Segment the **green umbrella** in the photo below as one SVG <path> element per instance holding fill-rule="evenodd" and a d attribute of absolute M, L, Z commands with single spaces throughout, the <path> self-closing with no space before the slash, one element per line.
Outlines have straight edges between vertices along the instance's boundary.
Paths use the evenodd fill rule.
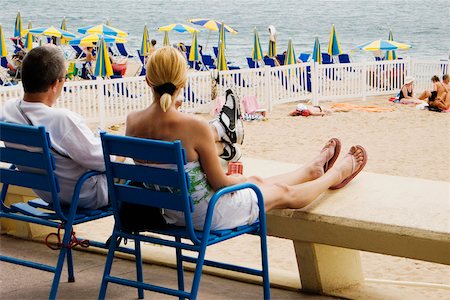
<path fill-rule="evenodd" d="M 292 40 L 290 37 L 288 44 L 288 46 L 285 59 L 285 65 L 297 64 L 296 63 L 296 57 L 292 41 Z"/>
<path fill-rule="evenodd" d="M 330 35 L 330 38 L 328 46 L 328 53 L 330 56 L 337 55 L 341 54 L 342 53 L 340 45 L 335 28 L 334 24 L 333 23 Z"/>
<path fill-rule="evenodd" d="M 149 54 L 150 47 L 149 36 L 147 25 L 148 24 L 145 24 L 143 34 L 141 45 L 141 50 L 140 48 L 141 55 L 146 56 Z"/>
<path fill-rule="evenodd" d="M 397 59 L 397 55 L 395 51 L 393 50 L 388 50 L 386 51 L 385 60 L 393 60 Z M 394 41 L 392 30 L 390 30 L 389 33 L 388 40 L 390 41 Z"/>
<path fill-rule="evenodd" d="M 6 47 L 4 36 L 1 24 L 0 25 L 0 57 L 4 57 L 8 55 L 8 53 Z"/>
<path fill-rule="evenodd" d="M 62 30 L 67 31 L 66 17 L 64 15 L 60 28 Z M 61 44 L 68 44 L 68 40 L 67 40 L 63 38 L 61 38 Z"/>
<path fill-rule="evenodd" d="M 316 36 L 314 45 L 312 57 L 313 61 L 314 61 L 320 64 L 322 63 L 322 58 L 320 44 L 318 36 Z"/>
<path fill-rule="evenodd" d="M 14 37 L 18 37 L 19 38 L 21 37 L 22 29 L 22 23 L 21 18 L 20 11 L 18 11 L 15 22 Z"/>
<path fill-rule="evenodd" d="M 190 49 L 189 57 L 189 61 L 193 61 L 194 62 L 199 61 L 201 56 L 199 52 L 198 41 L 197 36 L 197 32 L 194 32 L 193 34 L 193 38 L 192 43 Z"/>
<path fill-rule="evenodd" d="M 102 36 L 99 42 L 99 49 L 97 54 L 96 63 L 94 74 L 96 76 L 108 77 L 112 75 L 113 73 L 112 67 L 108 52 L 108 49 L 106 45 L 105 41 L 103 37 Z"/>
<path fill-rule="evenodd" d="M 32 34 L 28 31 L 26 34 L 25 41 L 25 45 L 24 43 L 25 49 L 30 50 L 33 48 L 33 39 Z M 32 29 L 32 25 L 30 21 L 28 23 L 28 29 Z"/>
<path fill-rule="evenodd" d="M 170 46 L 168 32 L 169 31 L 165 31 L 164 34 L 163 45 L 166 46 Z"/>
<path fill-rule="evenodd" d="M 228 70 L 228 68 L 225 56 L 225 49 L 224 44 L 221 40 L 220 46 L 219 44 L 217 63 L 217 68 L 219 71 Z"/>
<path fill-rule="evenodd" d="M 262 60 L 263 59 L 263 55 L 261 46 L 260 41 L 256 27 L 254 29 L 254 41 L 253 45 L 252 58 L 255 63 Z"/>

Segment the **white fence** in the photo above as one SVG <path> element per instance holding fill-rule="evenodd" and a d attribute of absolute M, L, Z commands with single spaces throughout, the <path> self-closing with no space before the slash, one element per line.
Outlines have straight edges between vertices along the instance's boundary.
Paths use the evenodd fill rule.
<path fill-rule="evenodd" d="M 274 105 L 289 102 L 310 100 L 316 105 L 321 101 L 328 100 L 332 101 L 359 97 L 364 100 L 367 96 L 390 95 L 397 94 L 403 84 L 405 76 L 410 75 L 416 77 L 415 86 L 416 93 L 432 88 L 431 77 L 435 75 L 441 76 L 449 73 L 449 61 L 420 61 L 405 59 L 407 60 L 380 61 L 357 63 L 320 65 L 311 62 L 279 67 L 252 69 L 242 69 L 218 72 L 189 72 L 188 81 L 183 94 L 184 99 L 182 109 L 187 112 L 195 112 L 207 113 L 214 109 L 215 103 L 212 99 L 214 88 L 218 97 L 223 96 L 227 88 L 234 88 L 240 97 L 256 96 L 260 105 L 270 110 Z M 100 79 L 89 81 L 67 81 L 64 90 L 55 107 L 65 107 L 84 116 L 88 122 L 103 125 L 124 121 L 129 112 L 147 107 L 153 99 L 144 77 L 128 77 L 119 79 Z M 22 85 L 0 87 L 0 105 L 10 98 L 22 97 Z"/>

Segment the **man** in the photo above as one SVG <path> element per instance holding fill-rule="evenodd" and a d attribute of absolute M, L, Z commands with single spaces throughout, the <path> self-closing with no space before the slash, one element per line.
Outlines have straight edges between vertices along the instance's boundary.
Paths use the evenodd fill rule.
<path fill-rule="evenodd" d="M 450 78 L 449 74 L 445 74 L 444 76 L 443 74 L 443 84 L 446 89 L 447 93 L 450 92 Z"/>
<path fill-rule="evenodd" d="M 66 70 L 64 57 L 58 48 L 54 46 L 41 46 L 33 49 L 26 55 L 22 64 L 22 81 L 24 92 L 23 99 L 11 99 L 4 104 L 0 118 L 1 121 L 45 127 L 50 136 L 56 167 L 55 173 L 58 179 L 60 187 L 60 199 L 63 204 L 70 204 L 75 185 L 80 176 L 88 170 L 105 171 L 102 148 L 100 139 L 93 134 L 81 116 L 66 109 L 57 108 L 53 107 L 60 95 L 66 78 Z M 108 204 L 108 196 L 106 176 L 95 176 L 88 179 L 84 184 L 80 194 L 79 207 L 94 209 L 99 208 Z M 51 202 L 51 195 L 46 192 L 35 190 L 36 194 L 47 202 Z"/>

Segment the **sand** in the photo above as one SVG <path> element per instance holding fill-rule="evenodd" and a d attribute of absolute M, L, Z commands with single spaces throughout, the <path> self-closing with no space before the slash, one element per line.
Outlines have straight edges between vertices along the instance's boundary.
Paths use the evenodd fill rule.
<path fill-rule="evenodd" d="M 370 172 L 443 181 L 450 182 L 450 114 L 418 110 L 412 105 L 395 104 L 388 101 L 387 96 L 349 102 L 356 105 L 375 105 L 388 108 L 393 108 L 393 112 L 371 112 L 359 111 L 341 112 L 322 117 L 292 117 L 287 115 L 294 109 L 297 103 L 285 104 L 274 107 L 273 111 L 268 113 L 267 121 L 257 121 L 245 122 L 245 140 L 242 148 L 244 156 L 303 164 L 316 155 L 330 137 L 339 137 L 343 144 L 343 152 L 354 144 L 362 144 L 367 150 L 370 157 L 365 169 Z M 368 278 L 441 284 L 450 285 L 450 266 L 364 252 L 361 252 L 364 276 Z M 291 241 L 270 237 L 269 241 L 270 267 L 296 273 L 296 261 Z M 244 241 L 229 242 L 227 247 L 214 248 L 209 254 L 213 256 L 225 257 L 253 264 L 255 260 L 250 253 L 257 252 L 256 240 L 250 237 L 245 239 L 245 248 L 242 247 Z M 434 287 L 418 287 L 395 285 L 396 290 L 404 290 L 405 298 L 424 299 L 450 299 L 450 288 Z M 389 289 L 393 286 L 376 284 L 377 288 Z M 321 103 L 326 107 L 330 107 L 331 103 Z M 119 131 L 124 130 L 122 125 Z"/>

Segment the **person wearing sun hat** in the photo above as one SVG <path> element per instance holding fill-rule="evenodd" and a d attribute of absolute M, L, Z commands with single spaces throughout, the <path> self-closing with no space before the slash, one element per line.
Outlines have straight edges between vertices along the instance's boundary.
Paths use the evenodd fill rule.
<path fill-rule="evenodd" d="M 421 104 L 423 101 L 419 99 L 414 96 L 413 85 L 415 78 L 411 76 L 406 76 L 404 82 L 404 84 L 401 89 L 399 95 L 399 99 L 400 103 L 405 104 Z"/>

